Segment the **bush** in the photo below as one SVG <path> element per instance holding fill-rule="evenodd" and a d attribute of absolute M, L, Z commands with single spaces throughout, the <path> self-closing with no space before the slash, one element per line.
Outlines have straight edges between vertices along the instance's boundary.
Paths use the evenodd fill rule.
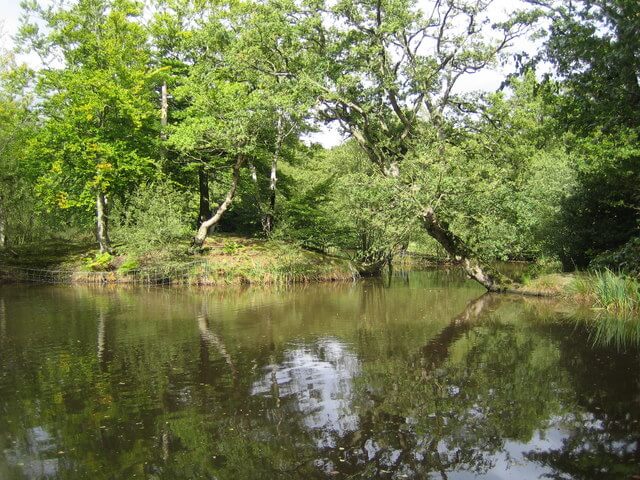
<path fill-rule="evenodd" d="M 573 291 L 579 295 L 592 297 L 596 307 L 619 313 L 638 313 L 640 310 L 640 281 L 622 274 L 618 274 L 608 269 L 601 271 L 597 271 L 591 274 L 577 278 L 573 285 Z"/>
<path fill-rule="evenodd" d="M 542 256 L 532 263 L 526 266 L 521 275 L 517 279 L 527 285 L 533 279 L 546 275 L 556 274 L 562 272 L 562 263 L 558 259 Z"/>
<path fill-rule="evenodd" d="M 107 252 L 102 253 L 98 253 L 93 257 L 89 257 L 86 261 L 86 265 L 89 270 L 94 271 L 105 271 L 112 270 L 113 266 L 112 264 L 113 256 Z"/>
<path fill-rule="evenodd" d="M 128 202 L 114 209 L 112 215 L 113 221 L 112 236 L 120 250 L 137 255 L 143 255 L 147 253 L 161 251 L 170 252 L 185 249 L 181 241 L 188 239 L 191 232 L 189 212 L 188 213 L 189 200 L 188 195 L 178 190 L 170 182 L 159 182 L 139 187 L 131 196 Z"/>
<path fill-rule="evenodd" d="M 598 306 L 604 308 L 611 310 L 628 311 L 637 310 L 640 305 L 640 282 L 625 276 L 618 275 L 607 269 L 602 272 L 596 272 L 594 276 L 595 281 L 594 288 Z"/>
<path fill-rule="evenodd" d="M 590 262 L 590 267 L 597 269 L 602 269 L 606 268 L 623 271 L 631 275 L 640 276 L 640 237 L 635 237 L 626 243 L 621 247 L 617 249 L 605 252 L 599 255 Z"/>
<path fill-rule="evenodd" d="M 121 274 L 126 274 L 136 270 L 140 267 L 138 260 L 135 258 L 127 258 L 118 268 L 118 272 L 123 273 Z"/>

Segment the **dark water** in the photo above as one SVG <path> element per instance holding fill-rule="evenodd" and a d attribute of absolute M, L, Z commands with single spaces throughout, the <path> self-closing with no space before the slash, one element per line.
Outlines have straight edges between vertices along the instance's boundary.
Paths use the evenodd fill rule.
<path fill-rule="evenodd" d="M 640 474 L 640 353 L 633 328 L 603 327 L 592 319 L 576 320 L 564 306 L 539 300 L 491 296 L 449 272 L 416 272 L 385 282 L 310 286 L 284 290 L 205 291 L 174 289 L 129 290 L 58 287 L 0 287 L 0 479 L 45 478 L 80 479 L 178 478 L 240 479 L 391 478 L 502 479 L 556 478 L 631 479 Z"/>

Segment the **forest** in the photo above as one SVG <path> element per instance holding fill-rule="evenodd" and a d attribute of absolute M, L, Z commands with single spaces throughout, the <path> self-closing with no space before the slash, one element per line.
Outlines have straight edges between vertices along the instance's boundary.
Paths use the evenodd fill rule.
<path fill-rule="evenodd" d="M 217 241 L 228 256 L 243 248 L 243 239 L 254 239 L 288 254 L 295 249 L 350 261 L 361 275 L 376 275 L 393 261 L 408 256 L 449 260 L 490 291 L 506 290 L 510 283 L 492 267 L 496 261 L 526 261 L 538 272 L 588 270 L 620 279 L 640 292 L 633 280 L 640 272 L 640 4 L 635 0 L 528 0 L 506 14 L 489 0 L 239 0 L 70 0 L 48 3 L 26 0 L 15 49 L 1 50 L 0 73 L 0 251 L 5 261 L 20 259 L 49 245 L 82 246 L 82 262 L 90 268 L 123 269 L 201 256 Z M 473 84 L 474 76 L 491 69 L 505 72 L 499 89 L 491 92 L 460 87 Z M 342 140 L 330 149 L 313 140 L 328 129 L 338 130 Z M 38 57 L 38 67 L 19 60 L 24 54 Z M 525 41 L 538 46 L 534 52 L 517 50 Z"/>

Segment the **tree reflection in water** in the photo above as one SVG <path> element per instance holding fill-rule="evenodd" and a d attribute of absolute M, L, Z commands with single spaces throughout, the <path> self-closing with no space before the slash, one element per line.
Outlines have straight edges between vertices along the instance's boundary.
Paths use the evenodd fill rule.
<path fill-rule="evenodd" d="M 0 479 L 32 478 L 101 479 L 119 478 L 316 479 L 486 478 L 629 479 L 640 473 L 640 355 L 631 324 L 597 324 L 595 320 L 577 322 L 559 315 L 555 303 L 489 295 L 472 300 L 474 291 L 452 273 L 416 274 L 385 284 L 369 282 L 353 285 L 312 286 L 278 292 L 253 290 L 215 294 L 170 290 L 145 291 L 62 289 L 0 291 Z"/>
<path fill-rule="evenodd" d="M 315 437 L 321 450 L 312 464 L 326 474 L 357 478 L 474 478 L 478 475 L 488 478 L 615 478 L 622 473 L 630 475 L 635 471 L 639 449 L 631 431 L 638 431 L 637 423 L 608 447 L 600 445 L 597 437 L 620 429 L 611 424 L 606 428 L 590 414 L 588 406 L 579 404 L 582 385 L 571 384 L 576 377 L 572 367 L 581 355 L 586 363 L 592 360 L 588 344 L 570 341 L 581 347 L 569 364 L 561 352 L 572 350 L 563 344 L 568 338 L 565 327 L 551 335 L 544 323 L 523 329 L 507 317 L 519 303 L 493 295 L 485 295 L 473 301 L 409 360 L 384 358 L 363 364 L 336 339 L 321 339 L 313 345 L 297 345 L 285 351 L 283 363 L 266 367 L 267 373 L 252 386 L 252 394 L 277 395 Z M 590 444 L 608 452 L 600 456 L 596 464 L 584 467 L 585 458 L 573 458 L 571 449 L 589 448 Z M 585 341 L 588 333 L 573 331 Z"/>

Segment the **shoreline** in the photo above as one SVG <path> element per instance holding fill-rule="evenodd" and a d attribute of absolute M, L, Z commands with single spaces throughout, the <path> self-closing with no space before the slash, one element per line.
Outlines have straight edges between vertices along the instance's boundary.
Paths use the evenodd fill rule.
<path fill-rule="evenodd" d="M 136 255 L 124 253 L 117 255 L 99 254 L 89 245 L 76 244 L 72 245 L 56 244 L 28 247 L 9 256 L 7 251 L 0 259 L 0 284 L 15 283 L 50 284 L 72 285 L 76 284 L 151 285 L 191 285 L 211 286 L 288 284 L 337 281 L 351 281 L 358 276 L 357 270 L 349 260 L 304 249 L 299 245 L 278 241 L 271 241 L 226 235 L 221 235 L 209 238 L 202 253 L 197 255 L 156 251 Z"/>

